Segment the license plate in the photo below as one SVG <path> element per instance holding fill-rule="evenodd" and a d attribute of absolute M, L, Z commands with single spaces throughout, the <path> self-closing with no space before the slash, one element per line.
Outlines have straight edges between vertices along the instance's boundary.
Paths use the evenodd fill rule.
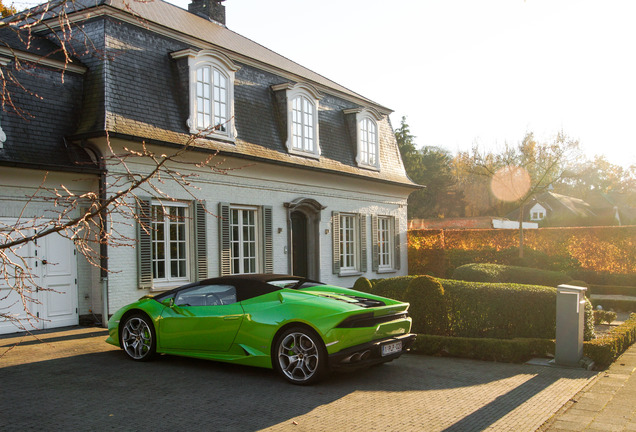
<path fill-rule="evenodd" d="M 386 344 L 382 346 L 382 356 L 385 356 L 400 352 L 402 351 L 402 343 L 401 341 L 397 341 L 392 343 Z"/>

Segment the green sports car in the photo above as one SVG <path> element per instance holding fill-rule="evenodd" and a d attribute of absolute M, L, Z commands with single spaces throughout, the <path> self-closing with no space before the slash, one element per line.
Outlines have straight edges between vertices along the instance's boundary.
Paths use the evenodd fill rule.
<path fill-rule="evenodd" d="M 108 343 L 121 347 L 132 360 L 148 361 L 157 353 L 172 354 L 275 369 L 284 378 L 293 384 L 311 384 L 323 378 L 330 370 L 361 367 L 391 361 L 409 349 L 416 337 L 410 333 L 411 320 L 407 312 L 409 304 L 349 289 L 332 286 L 289 275 L 258 274 L 220 277 L 189 284 L 154 296 L 147 296 L 117 311 L 110 319 Z"/>

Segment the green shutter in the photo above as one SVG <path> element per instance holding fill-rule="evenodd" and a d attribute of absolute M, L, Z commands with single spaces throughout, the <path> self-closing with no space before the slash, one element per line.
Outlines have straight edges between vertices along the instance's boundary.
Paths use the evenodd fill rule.
<path fill-rule="evenodd" d="M 138 257 L 138 289 L 147 289 L 152 288 L 153 284 L 152 259 L 152 203 L 151 198 L 137 198 L 137 239 L 138 243 L 137 247 Z"/>
<path fill-rule="evenodd" d="M 193 213 L 195 242 L 195 256 L 196 262 L 194 266 L 195 272 L 195 280 L 202 280 L 208 278 L 208 265 L 207 242 L 206 237 L 207 233 L 206 226 L 206 215 L 205 202 L 194 202 L 194 209 Z"/>
<path fill-rule="evenodd" d="M 230 207 L 229 203 L 219 203 L 219 236 L 220 276 L 231 275 L 231 252 L 230 229 Z"/>
<path fill-rule="evenodd" d="M 332 262 L 333 274 L 340 274 L 340 212 L 332 212 Z"/>
<path fill-rule="evenodd" d="M 378 215 L 372 215 L 371 218 L 372 242 L 372 270 L 377 272 L 379 268 L 379 258 L 378 235 Z"/>
<path fill-rule="evenodd" d="M 359 233 L 360 255 L 360 266 L 359 270 L 362 272 L 367 272 L 367 263 L 368 257 L 367 248 L 367 215 L 363 214 L 358 215 L 359 225 Z"/>
<path fill-rule="evenodd" d="M 400 221 L 399 217 L 394 217 L 394 264 L 393 266 L 395 270 L 400 270 L 400 263 L 401 257 L 400 253 L 401 249 L 400 238 Z"/>
<path fill-rule="evenodd" d="M 263 234 L 264 272 L 269 274 L 273 273 L 273 239 L 272 216 L 272 206 L 263 206 L 262 210 L 263 222 Z"/>

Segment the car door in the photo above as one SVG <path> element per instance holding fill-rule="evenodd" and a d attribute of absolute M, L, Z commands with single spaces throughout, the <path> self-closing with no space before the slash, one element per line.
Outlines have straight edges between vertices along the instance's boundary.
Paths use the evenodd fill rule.
<path fill-rule="evenodd" d="M 159 343 L 162 349 L 179 351 L 224 352 L 229 350 L 242 322 L 244 314 L 243 307 L 237 302 L 236 287 L 226 284 L 200 285 L 182 290 L 175 294 L 173 305 L 164 309 L 159 327 Z"/>

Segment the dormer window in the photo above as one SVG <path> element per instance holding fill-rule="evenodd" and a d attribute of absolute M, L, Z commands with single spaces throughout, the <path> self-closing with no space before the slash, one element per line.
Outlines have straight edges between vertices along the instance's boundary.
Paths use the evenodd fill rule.
<path fill-rule="evenodd" d="M 371 118 L 365 118 L 360 121 L 360 154 L 358 163 L 362 165 L 377 166 L 378 158 L 378 147 L 377 124 Z"/>
<path fill-rule="evenodd" d="M 308 85 L 302 84 L 293 85 L 288 83 L 277 85 L 271 88 L 277 93 L 282 113 L 286 122 L 286 146 L 289 153 L 297 155 L 310 157 L 319 158 L 321 153 L 319 142 L 318 113 L 319 100 L 320 96 L 314 88 Z"/>
<path fill-rule="evenodd" d="M 353 129 L 356 133 L 354 138 L 356 145 L 356 161 L 359 167 L 370 169 L 380 170 L 379 153 L 379 143 L 378 122 L 382 117 L 380 113 L 373 109 L 366 109 L 360 108 L 345 110 L 344 112 L 346 116 L 350 117 L 349 124 L 351 128 L 355 121 Z"/>
<path fill-rule="evenodd" d="M 234 124 L 234 84 L 235 72 L 239 69 L 231 60 L 221 53 L 211 50 L 196 51 L 191 49 L 187 49 L 172 54 L 173 58 L 178 59 L 187 57 L 189 70 L 190 106 L 190 116 L 188 120 L 188 126 L 192 134 L 233 141 L 236 136 Z"/>

